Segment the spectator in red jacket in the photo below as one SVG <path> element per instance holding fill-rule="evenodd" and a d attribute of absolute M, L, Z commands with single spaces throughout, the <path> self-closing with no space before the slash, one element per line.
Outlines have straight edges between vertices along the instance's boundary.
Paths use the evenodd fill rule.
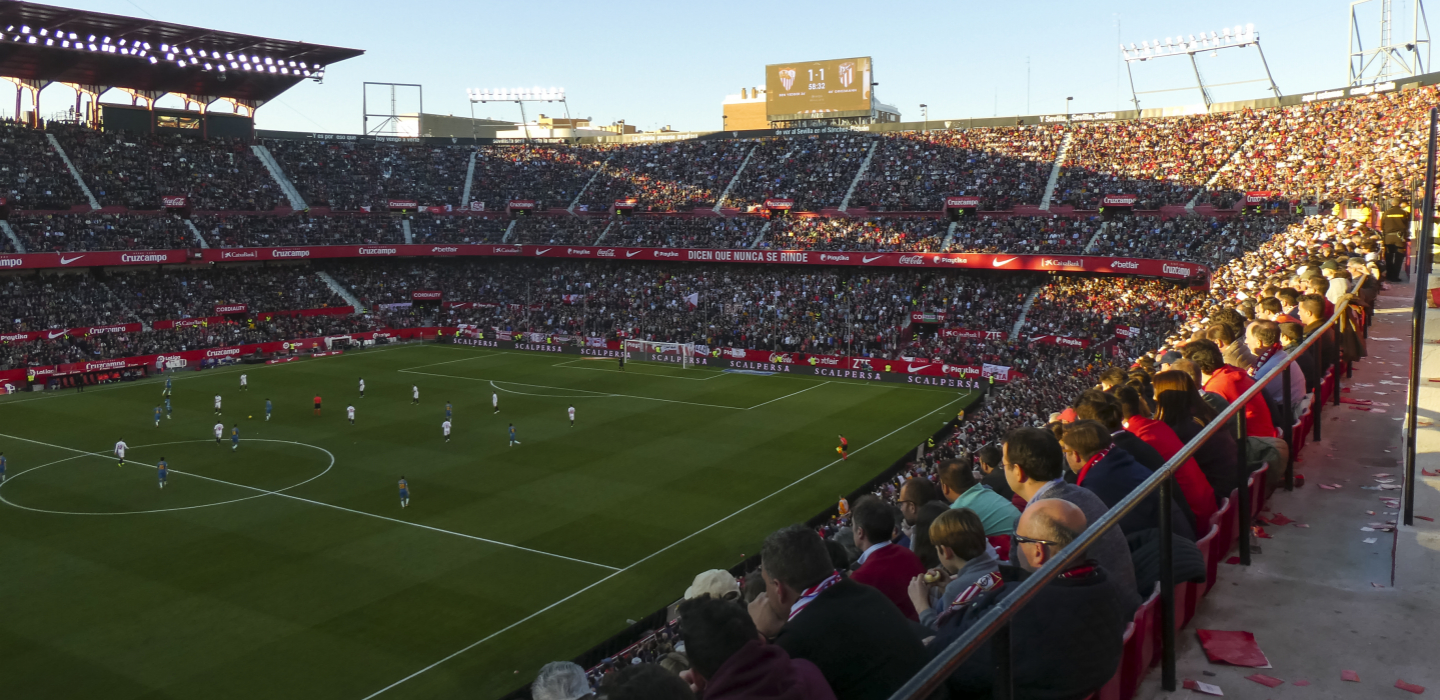
<path fill-rule="evenodd" d="M 1150 411 L 1137 390 L 1129 386 L 1120 386 L 1115 392 L 1120 401 L 1124 417 L 1124 428 L 1155 449 L 1167 462 L 1184 448 L 1184 444 L 1170 426 L 1149 416 Z M 1190 457 L 1175 473 L 1175 480 L 1192 512 L 1198 530 L 1202 528 L 1218 509 L 1214 491 L 1195 459 Z"/>
<path fill-rule="evenodd" d="M 918 622 L 918 616 L 908 597 L 908 586 L 913 577 L 924 574 L 925 568 L 918 557 L 908 548 L 895 545 L 891 542 L 896 526 L 893 508 L 872 496 L 867 496 L 857 500 L 852 509 L 852 518 L 854 541 L 861 554 L 858 562 L 860 566 L 851 575 L 852 580 L 876 588 L 895 604 L 908 619 Z"/>
<path fill-rule="evenodd" d="M 681 602 L 679 629 L 691 667 L 682 677 L 689 681 L 697 696 L 709 700 L 835 700 L 835 696 L 818 667 L 808 660 L 792 658 L 781 646 L 764 643 L 750 615 L 738 604 L 705 596 Z"/>
<path fill-rule="evenodd" d="M 1245 372 L 1232 366 L 1225 364 L 1219 348 L 1211 340 L 1201 339 L 1192 341 L 1183 346 L 1182 354 L 1197 365 L 1202 375 L 1202 390 L 1216 393 L 1232 404 L 1255 383 Z M 1254 437 L 1273 438 L 1277 435 L 1268 406 L 1262 393 L 1257 393 L 1245 405 L 1246 435 Z"/>

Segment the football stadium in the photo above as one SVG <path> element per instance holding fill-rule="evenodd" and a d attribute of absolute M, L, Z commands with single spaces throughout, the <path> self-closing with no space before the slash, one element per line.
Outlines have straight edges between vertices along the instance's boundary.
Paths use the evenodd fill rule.
<path fill-rule="evenodd" d="M 1351 4 L 1348 81 L 1300 94 L 1279 89 L 1254 24 L 1120 44 L 1130 110 L 963 118 L 912 114 L 880 99 L 874 56 L 754 64 L 764 83 L 723 99 L 720 129 L 645 129 L 575 117 L 561 88 L 470 89 L 468 104 L 517 106 L 521 121 L 434 114 L 403 106 L 417 84 L 366 82 L 362 133 L 260 129 L 256 113 L 286 94 L 358 89 L 324 75 L 367 52 L 133 16 L 5 0 L 0 26 L 0 138 L 0 698 L 823 700 L 1408 697 L 1440 684 L 1432 649 L 1440 640 L 1440 355 L 1428 352 L 1440 284 L 1432 274 L 1440 72 L 1431 72 L 1424 4 L 1378 0 L 1378 43 L 1362 3 Z M 1134 79 L 1155 65 L 1191 65 L 1198 103 L 1161 106 Z M 1220 84 L 1196 62 L 1224 54 L 1254 61 L 1247 80 Z M 1246 99 L 1218 101 L 1219 87 L 1254 82 Z"/>

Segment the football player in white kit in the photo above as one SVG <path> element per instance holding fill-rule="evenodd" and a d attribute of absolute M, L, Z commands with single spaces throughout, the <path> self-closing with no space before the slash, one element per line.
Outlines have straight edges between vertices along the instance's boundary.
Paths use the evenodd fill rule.
<path fill-rule="evenodd" d="M 355 408 L 352 404 L 351 406 L 347 406 L 347 414 L 350 424 L 354 425 L 355 419 Z"/>
<path fill-rule="evenodd" d="M 493 413 L 497 415 L 499 411 L 498 406 L 498 392 L 494 392 L 492 395 L 492 406 L 494 410 Z"/>
<path fill-rule="evenodd" d="M 444 420 L 441 425 L 445 441 L 447 444 L 450 440 L 451 431 L 452 423 L 448 420 Z"/>
<path fill-rule="evenodd" d="M 221 395 L 216 395 L 214 398 L 214 415 L 222 415 L 221 409 L 222 403 L 222 399 Z"/>
<path fill-rule="evenodd" d="M 574 426 L 576 410 L 574 406 L 570 405 L 568 409 L 568 414 L 570 422 L 570 426 L 573 427 Z"/>
<path fill-rule="evenodd" d="M 117 466 L 122 467 L 125 465 L 125 453 L 129 446 L 122 440 L 116 442 L 114 449 L 114 453 L 118 460 Z"/>
<path fill-rule="evenodd" d="M 244 391 L 248 390 L 248 375 L 243 373 L 239 376 L 240 384 L 240 390 Z"/>
<path fill-rule="evenodd" d="M 223 423 L 216 423 L 213 428 L 213 429 L 217 446 L 218 445 L 222 444 L 224 429 Z"/>
<path fill-rule="evenodd" d="M 420 393 L 417 385 L 412 385 L 412 404 L 419 404 L 419 397 Z"/>

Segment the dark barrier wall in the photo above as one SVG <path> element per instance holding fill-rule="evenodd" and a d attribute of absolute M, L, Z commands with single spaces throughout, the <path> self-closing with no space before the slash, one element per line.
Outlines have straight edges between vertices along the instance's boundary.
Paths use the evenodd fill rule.
<path fill-rule="evenodd" d="M 238 114 L 218 113 L 203 114 L 195 111 L 164 109 L 150 110 L 142 107 L 101 103 L 101 116 L 103 127 L 106 131 L 125 131 L 141 133 L 163 132 L 191 134 L 197 136 L 235 137 L 249 139 L 254 138 L 254 122 L 252 118 Z"/>

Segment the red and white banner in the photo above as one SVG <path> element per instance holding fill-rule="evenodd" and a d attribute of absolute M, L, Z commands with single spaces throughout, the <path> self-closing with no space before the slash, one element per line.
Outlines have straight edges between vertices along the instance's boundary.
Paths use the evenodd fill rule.
<path fill-rule="evenodd" d="M 1246 205 L 1253 205 L 1262 204 L 1275 194 L 1270 191 L 1247 191 L 1245 194 L 1245 201 Z"/>
<path fill-rule="evenodd" d="M 438 301 L 442 299 L 443 294 L 441 291 L 428 290 L 424 291 L 412 291 L 411 295 L 412 301 Z"/>
<path fill-rule="evenodd" d="M 929 324 L 938 323 L 943 323 L 946 319 L 948 315 L 944 312 L 912 312 L 910 318 L 913 323 L 925 323 Z"/>
<path fill-rule="evenodd" d="M 1133 194 L 1107 194 L 1102 197 L 1102 206 L 1128 206 L 1133 207 L 1138 200 L 1138 196 Z"/>
<path fill-rule="evenodd" d="M 679 262 L 836 265 L 875 267 L 900 267 L 1084 272 L 1171 278 L 1205 282 L 1210 269 L 1198 263 L 1108 256 L 941 253 L 875 253 L 814 251 L 646 248 L 550 245 L 432 244 L 384 244 L 262 248 L 205 249 L 197 252 L 201 261 L 212 262 L 385 257 L 506 256 Z M 188 250 L 162 250 L 158 251 L 114 251 L 66 254 L 50 253 L 0 255 L 0 270 L 169 263 L 186 262 Z"/>
<path fill-rule="evenodd" d="M 1090 339 L 1051 335 L 1046 335 L 1042 336 L 1031 336 L 1028 342 L 1079 348 L 1087 348 L 1091 343 Z"/>
<path fill-rule="evenodd" d="M 1115 330 L 1116 337 L 1130 338 L 1138 336 L 1141 328 L 1126 326 L 1117 326 Z"/>
<path fill-rule="evenodd" d="M 795 200 L 788 198 L 766 198 L 763 203 L 764 209 L 777 210 L 788 210 L 793 209 L 795 205 Z"/>
<path fill-rule="evenodd" d="M 628 198 L 626 199 L 618 199 L 614 201 L 614 209 L 618 211 L 632 211 L 638 207 L 638 199 L 632 198 Z"/>
<path fill-rule="evenodd" d="M 469 207 L 470 211 L 475 212 L 485 212 L 485 203 L 482 201 L 472 201 Z"/>
<path fill-rule="evenodd" d="M 948 209 L 953 208 L 977 208 L 981 206 L 981 198 L 977 196 L 957 196 L 953 197 L 946 197 L 944 200 L 944 208 Z"/>
<path fill-rule="evenodd" d="M 418 209 L 419 205 L 417 200 L 408 200 L 390 199 L 386 201 L 388 209 L 395 210 L 411 210 Z"/>
<path fill-rule="evenodd" d="M 220 315 L 236 313 L 243 313 L 248 310 L 248 306 L 245 304 L 217 304 L 215 308 L 216 314 Z"/>
<path fill-rule="evenodd" d="M 512 210 L 535 210 L 537 206 L 537 202 L 534 200 L 510 200 L 507 204 L 507 209 Z"/>
<path fill-rule="evenodd" d="M 993 378 L 997 382 L 1008 382 L 1011 367 L 988 364 L 982 364 L 981 377 Z"/>
<path fill-rule="evenodd" d="M 184 209 L 189 207 L 188 197 L 183 195 L 163 195 L 161 199 L 162 208 L 167 209 Z"/>
<path fill-rule="evenodd" d="M 953 328 L 947 328 L 939 330 L 939 336 L 943 338 L 955 338 L 971 340 L 1004 340 L 1004 332 L 1000 331 L 965 329 Z"/>

